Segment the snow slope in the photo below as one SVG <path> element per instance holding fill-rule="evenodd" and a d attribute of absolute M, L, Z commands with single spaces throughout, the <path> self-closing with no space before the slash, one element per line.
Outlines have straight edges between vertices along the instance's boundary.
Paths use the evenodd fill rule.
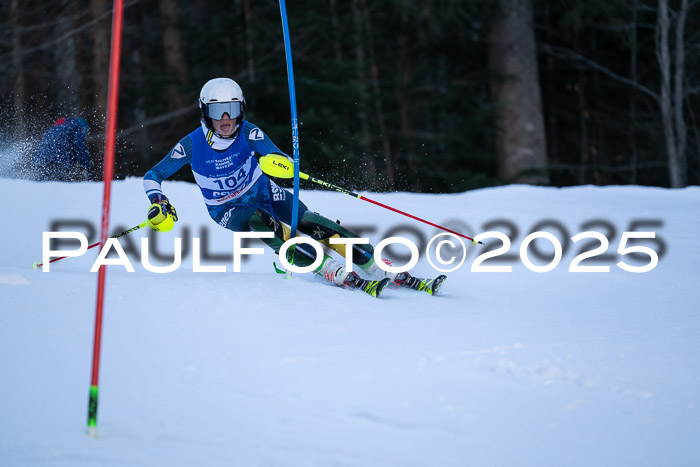
<path fill-rule="evenodd" d="M 298 274 L 288 281 L 273 273 L 271 252 L 246 260 L 240 273 L 231 272 L 232 234 L 210 221 L 195 185 L 170 181 L 164 186 L 182 219 L 173 233 L 134 232 L 120 244 L 138 254 L 140 238 L 148 236 L 164 254 L 173 251 L 172 238 L 207 238 L 204 264 L 226 266 L 227 273 L 193 273 L 191 250 L 177 271 L 167 274 L 149 273 L 131 252 L 134 274 L 119 266 L 108 266 L 100 380 L 99 439 L 90 439 L 85 431 L 95 309 L 96 274 L 88 272 L 98 252 L 54 263 L 48 273 L 30 269 L 33 261 L 41 261 L 42 233 L 63 222 L 62 230 L 98 229 L 102 190 L 101 183 L 42 183 L 0 178 L 0 246 L 0 466 L 193 466 L 522 466 L 689 466 L 700 465 L 700 328 L 698 280 L 700 257 L 698 244 L 700 187 L 677 190 L 634 187 L 585 187 L 561 189 L 512 186 L 451 195 L 368 194 L 373 199 L 472 235 L 488 230 L 501 230 L 511 239 L 510 257 L 482 265 L 511 266 L 513 272 L 471 273 L 471 264 L 486 247 L 469 245 L 466 263 L 450 275 L 439 296 L 389 288 L 380 299 L 331 286 L 312 276 Z M 337 192 L 302 191 L 302 198 L 311 208 L 364 231 L 375 243 L 392 234 L 418 241 L 430 238 L 437 230 Z M 582 265 L 610 265 L 608 273 L 574 273 L 567 270 L 584 242 L 569 245 L 558 268 L 541 274 L 527 269 L 518 255 L 522 239 L 541 223 L 563 242 L 584 230 L 599 230 L 609 238 L 608 258 Z M 141 222 L 147 207 L 140 180 L 131 179 L 113 184 L 112 231 L 124 230 Z M 615 263 L 644 264 L 617 253 L 622 231 L 655 230 L 657 239 L 642 242 L 662 255 L 656 268 L 640 275 L 621 270 Z M 412 271 L 417 275 L 436 274 L 424 258 Z M 546 240 L 536 240 L 535 248 L 547 254 Z M 65 227 L 66 221 L 83 222 L 76 228 Z"/>

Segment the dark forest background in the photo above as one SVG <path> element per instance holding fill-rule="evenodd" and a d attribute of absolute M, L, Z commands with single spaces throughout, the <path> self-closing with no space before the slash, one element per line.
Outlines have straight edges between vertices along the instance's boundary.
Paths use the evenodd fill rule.
<path fill-rule="evenodd" d="M 700 8 L 698 0 L 437 0 L 293 0 L 287 2 L 297 94 L 302 170 L 353 189 L 455 192 L 504 183 L 529 183 L 560 186 L 584 184 L 634 184 L 678 187 L 700 183 Z M 117 178 L 142 175 L 200 122 L 197 101 L 200 88 L 210 78 L 225 76 L 238 81 L 247 96 L 247 118 L 261 127 L 284 150 L 291 153 L 290 108 L 279 4 L 273 0 L 231 0 L 227 2 L 166 0 L 126 0 L 118 119 Z M 61 115 L 81 115 L 89 122 L 94 179 L 101 178 L 112 3 L 107 0 L 0 0 L 0 95 L 0 129 L 7 139 L 34 141 Z M 179 177 L 190 181 L 192 175 L 183 171 Z"/>

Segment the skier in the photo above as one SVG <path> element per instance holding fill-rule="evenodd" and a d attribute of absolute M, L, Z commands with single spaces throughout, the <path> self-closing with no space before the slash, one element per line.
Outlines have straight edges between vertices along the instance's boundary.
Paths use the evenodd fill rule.
<path fill-rule="evenodd" d="M 32 157 L 32 165 L 35 169 L 35 179 L 41 181 L 53 180 L 68 181 L 87 180 L 90 167 L 90 160 L 87 147 L 88 124 L 83 118 L 68 118 L 62 117 L 55 122 L 54 126 L 44 133 L 39 144 Z"/>
<path fill-rule="evenodd" d="M 241 87 L 230 78 L 217 78 L 209 81 L 202 87 L 199 99 L 201 118 L 200 126 L 179 141 L 169 153 L 144 176 L 144 189 L 151 204 L 148 215 L 151 228 L 163 231 L 170 230 L 177 219 L 176 211 L 162 191 L 161 183 L 185 165 L 190 164 L 195 180 L 199 187 L 211 218 L 221 226 L 233 231 L 274 232 L 274 238 L 261 239 L 277 253 L 282 245 L 290 236 L 290 230 L 285 224 L 292 224 L 292 196 L 264 174 L 255 155 L 279 154 L 288 158 L 261 129 L 245 118 L 246 103 Z M 410 277 L 407 273 L 395 274 L 386 273 L 375 264 L 372 245 L 367 244 L 353 245 L 353 261 L 368 277 L 382 273 L 381 281 L 364 280 L 354 271 L 348 272 L 344 266 L 325 253 L 322 263 L 314 272 L 336 285 L 362 289 L 376 297 L 391 279 L 399 284 Z M 345 256 L 345 246 L 329 244 L 329 238 L 358 238 L 356 234 L 320 214 L 311 211 L 300 200 L 297 223 L 300 231 Z M 287 252 L 289 262 L 302 267 L 310 265 L 316 260 L 316 251 L 307 245 L 299 244 Z"/>

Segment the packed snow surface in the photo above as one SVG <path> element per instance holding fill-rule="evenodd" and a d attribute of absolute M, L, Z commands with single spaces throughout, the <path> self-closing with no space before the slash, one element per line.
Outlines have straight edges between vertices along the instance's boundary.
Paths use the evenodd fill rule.
<path fill-rule="evenodd" d="M 181 218 L 173 232 L 157 233 L 144 228 L 119 239 L 134 273 L 119 265 L 107 266 L 99 387 L 98 437 L 88 438 L 86 425 L 95 321 L 97 274 L 90 271 L 99 249 L 53 263 L 49 272 L 31 269 L 34 261 L 42 261 L 42 232 L 79 231 L 96 243 L 99 233 L 103 185 L 95 182 L 69 183 L 0 179 L 0 246 L 0 466 L 9 466 L 622 466 L 700 466 L 700 274 L 700 188 L 582 187 L 565 189 L 510 186 L 449 195 L 365 194 L 376 200 L 470 236 L 496 230 L 508 238 L 501 255 L 485 260 L 483 253 L 503 245 L 502 238 L 483 238 L 484 245 L 466 244 L 466 261 L 450 274 L 439 296 L 390 287 L 378 298 L 333 286 L 310 274 L 293 274 L 291 281 L 275 273 L 272 264 L 280 260 L 269 251 L 244 259 L 240 272 L 233 272 L 233 234 L 210 221 L 196 185 L 169 181 L 163 186 Z M 425 258 L 425 243 L 440 231 L 358 199 L 332 192 L 301 191 L 307 206 L 366 235 L 375 245 L 386 237 L 403 236 L 421 247 L 421 260 L 410 272 L 427 278 L 438 274 Z M 110 234 L 123 231 L 144 221 L 147 205 L 139 179 L 113 183 Z M 152 273 L 141 264 L 141 238 L 149 238 L 151 263 L 167 267 L 178 237 L 182 239 L 182 264 L 173 273 Z M 539 231 L 551 233 L 563 248 L 560 264 L 546 272 L 534 272 L 554 259 L 554 243 L 542 237 L 526 245 L 524 261 L 520 250 L 527 235 Z M 610 268 L 608 272 L 570 272 L 576 256 L 602 247 L 578 266 Z M 194 272 L 193 238 L 200 238 L 200 263 L 226 272 Z M 654 232 L 655 238 L 621 242 L 624 232 Z M 640 269 L 657 255 L 659 263 L 649 272 L 627 272 L 618 262 Z M 384 250 L 405 262 L 408 248 L 396 245 Z M 597 231 L 607 239 L 570 239 L 587 231 Z M 475 272 L 473 267 L 509 268 L 509 272 Z M 462 255 L 443 243 L 442 256 L 448 257 Z M 635 256 L 622 252 L 635 245 L 647 248 Z M 63 249 L 74 249 L 79 243 L 64 241 Z"/>

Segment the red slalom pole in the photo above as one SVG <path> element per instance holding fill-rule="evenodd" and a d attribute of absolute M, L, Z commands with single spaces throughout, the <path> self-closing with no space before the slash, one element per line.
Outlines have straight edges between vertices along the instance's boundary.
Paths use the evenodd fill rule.
<path fill-rule="evenodd" d="M 358 194 L 352 193 L 348 193 L 353 195 L 362 200 L 372 203 L 376 205 L 411 218 L 432 226 L 448 232 L 460 237 L 462 237 L 472 242 L 477 243 L 482 243 L 480 242 L 475 242 L 473 238 L 454 231 L 445 227 L 439 225 L 405 212 L 392 207 Z"/>
<path fill-rule="evenodd" d="M 113 176 L 118 102 L 123 20 L 123 0 L 114 0 L 108 89 L 107 120 L 105 135 L 105 152 L 103 178 L 104 184 L 100 243 L 104 245 L 108 239 L 111 184 Z M 91 382 L 89 394 L 88 421 L 88 436 L 95 438 L 97 425 L 97 412 L 99 385 L 98 386 L 103 311 L 105 278 L 106 270 L 104 264 L 99 268 L 98 277 L 96 311 Z"/>
<path fill-rule="evenodd" d="M 319 179 L 302 172 L 298 172 L 301 179 L 307 180 L 338 192 L 346 194 L 368 202 L 432 226 L 468 240 L 475 244 L 484 244 L 480 241 L 475 241 L 473 238 L 413 215 L 384 204 L 373 200 L 359 194 L 325 181 Z M 259 163 L 263 172 L 272 177 L 287 178 L 292 178 L 292 169 L 287 158 L 284 156 L 276 154 L 269 154 L 260 158 Z"/>
<path fill-rule="evenodd" d="M 484 244 L 480 241 L 475 241 L 473 238 L 457 232 L 437 224 L 384 204 L 341 187 L 306 174 L 301 172 L 300 177 L 325 187 L 357 198 L 371 203 L 381 207 L 432 226 L 468 240 L 475 244 Z"/>

